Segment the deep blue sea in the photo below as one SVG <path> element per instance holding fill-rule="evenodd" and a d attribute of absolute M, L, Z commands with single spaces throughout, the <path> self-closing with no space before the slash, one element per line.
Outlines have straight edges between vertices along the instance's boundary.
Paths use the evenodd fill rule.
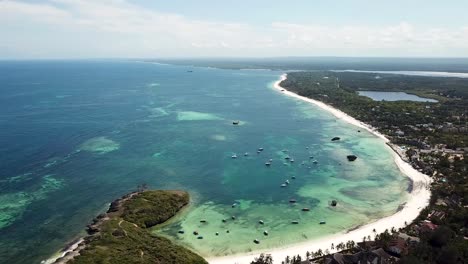
<path fill-rule="evenodd" d="M 193 203 L 177 220 L 157 232 L 206 256 L 233 254 L 260 248 L 276 247 L 338 232 L 395 212 L 400 204 L 404 202 L 408 181 L 398 170 L 389 151 L 381 140 L 364 131 L 358 133 L 356 128 L 311 105 L 285 96 L 271 87 L 282 73 L 268 70 L 226 70 L 123 61 L 2 61 L 0 65 L 0 263 L 37 263 L 52 256 L 67 243 L 84 234 L 84 228 L 94 216 L 105 211 L 111 201 L 145 183 L 154 188 L 189 190 Z M 202 241 L 176 233 L 180 229 L 191 231 L 196 228 L 206 238 Z M 271 234 L 258 245 L 251 243 L 266 227 Z M 357 154 L 358 159 L 351 163 L 345 159 L 348 154 Z M 221 219 L 237 215 L 237 221 L 222 223 Z M 232 232 L 215 238 L 214 233 L 226 229 Z M 328 205 L 333 198 L 339 202 L 337 208 Z M 200 218 L 208 219 L 208 225 L 199 226 Z M 309 215 L 300 211 L 302 207 L 311 208 Z M 338 135 L 342 140 L 333 143 L 329 140 Z M 257 226 L 258 219 L 266 221 L 264 226 Z M 291 183 L 285 188 L 280 187 L 287 179 Z M 287 202 L 293 198 L 297 200 L 296 206 Z M 327 225 L 317 225 L 320 220 L 327 220 Z M 233 125 L 232 120 L 240 120 L 240 125 Z M 301 224 L 291 225 L 291 220 L 297 220 Z M 263 165 L 271 159 L 272 166 Z M 287 155 L 295 162 L 286 160 Z M 257 154 L 260 147 L 265 150 Z"/>

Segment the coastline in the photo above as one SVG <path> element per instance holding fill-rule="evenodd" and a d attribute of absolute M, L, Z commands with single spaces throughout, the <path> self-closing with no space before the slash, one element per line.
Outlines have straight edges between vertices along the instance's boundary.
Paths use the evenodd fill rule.
<path fill-rule="evenodd" d="M 331 244 L 338 244 L 350 240 L 361 241 L 364 236 L 374 235 L 374 230 L 379 233 L 389 230 L 393 227 L 397 229 L 404 227 L 415 219 L 419 214 L 422 209 L 429 205 L 431 193 L 429 188 L 431 181 L 430 177 L 414 169 L 408 162 L 404 161 L 400 153 L 391 145 L 390 140 L 370 126 L 331 106 L 317 100 L 301 96 L 295 93 L 289 91 L 280 86 L 280 83 L 287 78 L 287 74 L 283 74 L 274 84 L 274 88 L 286 95 L 306 102 L 311 103 L 332 114 L 337 118 L 355 126 L 365 129 L 385 142 L 387 147 L 392 151 L 395 163 L 401 172 L 409 178 L 412 182 L 412 187 L 407 200 L 403 207 L 394 214 L 380 219 L 373 222 L 362 225 L 350 230 L 346 230 L 336 234 L 284 247 L 261 250 L 244 254 L 219 257 L 207 258 L 208 262 L 212 264 L 248 264 L 261 253 L 270 254 L 273 258 L 275 263 L 279 263 L 288 256 L 303 255 L 308 251 L 315 251 L 321 248 L 324 252 L 327 248 L 332 253 L 337 251 L 330 248 Z"/>

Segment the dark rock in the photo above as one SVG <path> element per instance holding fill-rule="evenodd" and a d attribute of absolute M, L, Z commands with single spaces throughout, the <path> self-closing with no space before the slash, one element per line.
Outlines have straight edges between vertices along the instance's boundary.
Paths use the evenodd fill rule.
<path fill-rule="evenodd" d="M 123 237 L 127 235 L 125 233 L 124 230 L 121 229 L 117 229 L 113 231 L 112 234 L 115 237 Z"/>

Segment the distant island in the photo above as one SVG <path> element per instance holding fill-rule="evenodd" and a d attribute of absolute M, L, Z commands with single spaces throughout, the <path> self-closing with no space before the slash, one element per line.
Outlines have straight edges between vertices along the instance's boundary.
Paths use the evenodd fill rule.
<path fill-rule="evenodd" d="M 102 263 L 141 263 L 208 264 L 202 257 L 183 247 L 175 244 L 165 238 L 153 235 L 149 229 L 170 219 L 189 203 L 189 196 L 187 192 L 181 191 L 148 190 L 130 193 L 112 202 L 107 212 L 96 217 L 87 228 L 88 236 L 80 240 L 60 258 L 55 261 L 56 264 L 62 264 L 66 263 L 75 264 Z"/>

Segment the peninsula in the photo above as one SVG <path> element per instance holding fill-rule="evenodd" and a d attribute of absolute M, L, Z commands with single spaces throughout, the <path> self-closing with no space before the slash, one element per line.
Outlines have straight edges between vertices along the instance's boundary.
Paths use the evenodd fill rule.
<path fill-rule="evenodd" d="M 80 240 L 60 258 L 55 261 L 56 264 L 117 263 L 145 263 L 208 264 L 203 258 L 183 247 L 176 245 L 169 240 L 151 233 L 151 228 L 163 223 L 168 220 L 190 202 L 188 192 L 180 191 L 149 190 L 133 192 L 122 197 L 112 202 L 107 212 L 96 217 L 87 228 L 88 236 Z"/>

